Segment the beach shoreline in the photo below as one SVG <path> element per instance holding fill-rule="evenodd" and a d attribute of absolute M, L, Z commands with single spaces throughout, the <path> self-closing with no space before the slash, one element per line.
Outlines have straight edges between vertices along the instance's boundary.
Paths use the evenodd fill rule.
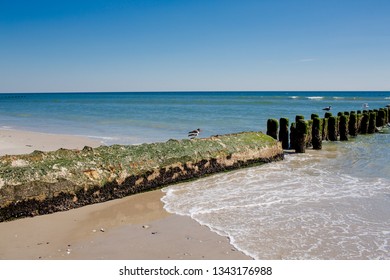
<path fill-rule="evenodd" d="M 164 194 L 160 189 L 123 198 L 57 213 L 12 221 L 0 223 L 0 259 L 15 260 L 60 259 L 66 260 L 97 259 L 117 260 L 122 259 L 146 260 L 161 259 L 189 259 L 193 260 L 210 259 L 252 259 L 238 251 L 229 243 L 229 239 L 212 232 L 206 226 L 202 226 L 191 218 L 168 213 L 163 207 L 161 199 Z M 98 147 L 101 143 L 87 138 L 13 130 L 2 130 L 0 132 L 1 145 L 0 155 L 24 154 L 37 150 L 51 151 L 61 148 L 74 149 L 81 149 L 85 146 Z"/>
<path fill-rule="evenodd" d="M 95 148 L 104 144 L 102 142 L 85 137 L 79 136 L 60 134 L 56 134 L 36 132 L 13 129 L 0 129 L 0 156 L 8 155 L 27 154 L 33 152 L 34 150 L 45 151 L 53 151 L 61 148 L 66 149 L 81 149 L 85 146 L 89 146 Z"/>

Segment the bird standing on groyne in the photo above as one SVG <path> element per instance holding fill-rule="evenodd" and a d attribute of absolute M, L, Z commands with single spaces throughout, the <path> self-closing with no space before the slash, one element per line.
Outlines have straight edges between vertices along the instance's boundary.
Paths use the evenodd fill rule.
<path fill-rule="evenodd" d="M 329 106 L 324 108 L 323 109 L 323 110 L 328 111 L 330 111 L 332 107 L 333 106 Z"/>
<path fill-rule="evenodd" d="M 188 132 L 188 137 L 191 139 L 196 138 L 199 134 L 201 130 L 198 128 L 198 129 Z"/>

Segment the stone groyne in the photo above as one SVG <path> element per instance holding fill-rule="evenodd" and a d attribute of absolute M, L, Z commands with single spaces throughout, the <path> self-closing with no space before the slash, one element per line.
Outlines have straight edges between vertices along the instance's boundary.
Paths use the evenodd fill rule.
<path fill-rule="evenodd" d="M 275 119 L 268 119 L 267 124 L 267 134 L 275 139 L 279 140 L 282 144 L 283 149 L 291 149 L 298 153 L 305 153 L 306 148 L 311 147 L 314 149 L 322 149 L 322 141 L 348 141 L 350 137 L 354 137 L 360 134 L 371 134 L 377 132 L 390 123 L 390 104 L 383 108 L 371 110 L 344 112 L 338 112 L 337 116 L 333 116 L 331 112 L 326 112 L 323 119 L 316 114 L 312 114 L 310 120 L 305 120 L 303 115 L 297 115 L 294 122 L 289 125 L 289 119 L 285 118 Z"/>
<path fill-rule="evenodd" d="M 280 142 L 260 132 L 244 132 L 235 134 L 224 135 L 207 138 L 187 140 L 172 140 L 162 143 L 158 143 L 126 146 L 122 145 L 102 146 L 94 149 L 86 146 L 83 150 L 70 150 L 62 149 L 52 152 L 35 151 L 27 155 L 7 155 L 0 158 L 0 222 L 23 217 L 34 216 L 66 210 L 122 197 L 210 174 L 227 170 L 283 159 L 283 150 Z"/>

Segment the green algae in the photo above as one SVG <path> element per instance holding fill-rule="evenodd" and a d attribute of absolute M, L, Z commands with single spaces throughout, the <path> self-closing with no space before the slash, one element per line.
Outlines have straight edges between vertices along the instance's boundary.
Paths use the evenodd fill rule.
<path fill-rule="evenodd" d="M 158 143 L 135 145 L 122 145 L 102 146 L 94 149 L 87 147 L 81 150 L 72 150 L 62 149 L 51 152 L 34 151 L 33 153 L 24 155 L 9 155 L 0 157 L 0 209 L 4 220 L 14 216 L 33 215 L 37 209 L 47 209 L 40 212 L 65 210 L 71 208 L 124 196 L 158 187 L 167 184 L 239 167 L 268 161 L 274 158 L 279 158 L 283 156 L 283 151 L 280 144 L 274 139 L 260 132 L 244 132 L 242 133 L 214 136 L 207 138 L 187 140 L 170 140 Z M 27 214 L 20 214 L 24 209 L 30 209 Z"/>

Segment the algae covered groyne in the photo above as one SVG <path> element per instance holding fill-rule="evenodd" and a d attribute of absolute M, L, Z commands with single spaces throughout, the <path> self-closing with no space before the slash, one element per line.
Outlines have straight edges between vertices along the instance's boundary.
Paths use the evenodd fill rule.
<path fill-rule="evenodd" d="M 317 150 L 322 148 L 322 141 L 348 141 L 350 136 L 355 137 L 359 134 L 372 134 L 381 131 L 382 128 L 390 125 L 390 105 L 385 106 L 387 107 L 371 110 L 357 111 L 350 111 L 338 112 L 337 116 L 333 116 L 331 112 L 326 112 L 324 118 L 320 118 L 317 114 L 311 114 L 311 119 L 306 121 L 302 115 L 296 115 L 294 124 L 292 123 L 289 131 L 289 119 L 281 117 L 279 122 L 277 119 L 268 119 L 267 124 L 267 135 L 279 140 L 282 144 L 283 149 L 292 149 L 299 153 L 305 153 L 306 147 L 312 147 Z"/>
<path fill-rule="evenodd" d="M 281 143 L 260 132 L 245 132 L 200 139 L 184 140 L 172 140 L 162 143 L 158 143 L 126 146 L 122 145 L 104 146 L 93 149 L 87 146 L 82 150 L 68 150 L 62 149 L 52 152 L 35 151 L 27 155 L 9 155 L 0 157 L 0 221 L 4 221 L 17 218 L 45 214 L 69 209 L 122 197 L 174 183 L 218 172 L 271 161 L 284 158 Z"/>

